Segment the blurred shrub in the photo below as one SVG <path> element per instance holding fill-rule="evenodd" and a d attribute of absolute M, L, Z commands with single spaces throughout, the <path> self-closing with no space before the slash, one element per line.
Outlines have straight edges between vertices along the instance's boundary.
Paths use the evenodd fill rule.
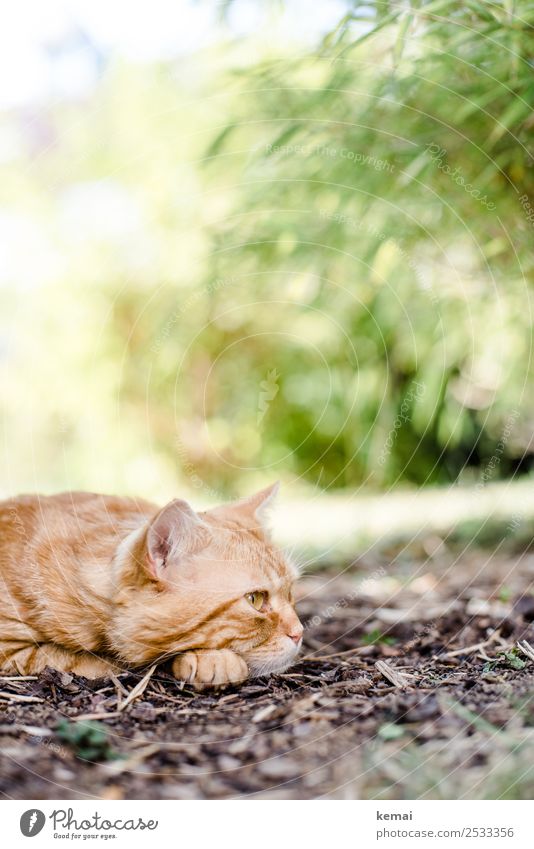
<path fill-rule="evenodd" d="M 47 145 L 33 151 L 35 124 L 25 128 L 26 155 L 2 177 L 11 216 L 22 206 L 50 241 L 38 267 L 51 278 L 31 304 L 31 340 L 40 375 L 52 375 L 38 387 L 40 434 L 34 449 L 41 458 L 62 431 L 61 456 L 87 486 L 157 489 L 178 472 L 194 486 L 238 491 L 243 476 L 297 476 L 321 486 L 387 486 L 401 480 L 424 483 L 497 478 L 530 468 L 534 398 L 531 391 L 533 236 L 532 108 L 534 96 L 531 4 L 431 3 L 357 3 L 313 55 L 287 55 L 273 47 L 260 49 L 255 63 L 237 50 L 205 54 L 195 62 L 109 70 L 90 105 L 59 106 L 38 117 Z M 26 349 L 10 351 L 10 373 L 17 375 L 4 401 L 15 431 L 31 412 L 20 392 L 20 375 L 32 373 Z"/>
<path fill-rule="evenodd" d="M 213 298 L 212 316 L 235 308 L 232 321 L 201 341 L 214 342 L 211 353 L 228 352 L 219 368 L 220 380 L 207 396 L 220 416 L 225 367 L 229 383 L 236 387 L 231 369 L 243 371 L 242 404 L 225 394 L 225 403 L 250 421 L 254 391 L 268 367 L 280 373 L 280 402 L 273 401 L 267 420 L 277 451 L 268 441 L 250 454 L 263 462 L 290 451 L 289 467 L 297 474 L 335 486 L 410 480 L 421 483 L 480 477 L 485 481 L 530 468 L 533 414 L 531 345 L 534 213 L 528 212 L 534 186 L 532 135 L 534 94 L 532 4 L 471 4 L 434 2 L 358 4 L 324 44 L 321 55 L 289 63 L 264 63 L 243 78 L 243 91 L 228 125 L 211 146 L 206 167 L 213 182 L 222 167 L 233 199 L 231 214 L 211 228 L 213 243 L 208 279 L 238 275 L 239 288 L 227 287 Z M 232 445 L 226 457 L 237 456 Z"/>

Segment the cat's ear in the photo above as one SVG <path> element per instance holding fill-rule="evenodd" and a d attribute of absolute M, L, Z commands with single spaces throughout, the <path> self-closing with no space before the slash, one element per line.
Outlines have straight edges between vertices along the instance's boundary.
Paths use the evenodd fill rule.
<path fill-rule="evenodd" d="M 171 567 L 179 563 L 181 557 L 198 552 L 208 545 L 210 536 L 207 526 L 186 501 L 177 499 L 171 502 L 160 511 L 153 520 L 148 529 L 146 545 L 147 553 L 147 565 L 150 576 L 155 579 L 164 581 Z"/>
<path fill-rule="evenodd" d="M 264 532 L 269 532 L 269 519 L 271 510 L 280 488 L 280 482 L 278 481 L 273 484 L 261 490 L 253 495 L 236 502 L 233 506 L 235 509 L 244 514 L 260 529 Z"/>

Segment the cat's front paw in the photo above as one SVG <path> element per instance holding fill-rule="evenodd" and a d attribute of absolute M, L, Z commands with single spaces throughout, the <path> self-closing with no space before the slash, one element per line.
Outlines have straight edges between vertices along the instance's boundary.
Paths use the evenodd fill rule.
<path fill-rule="evenodd" d="M 198 689 L 203 689 L 209 687 L 216 687 L 245 680 L 250 675 L 246 662 L 234 652 L 228 649 L 219 650 L 209 650 L 189 651 L 176 657 L 173 662 L 172 670 L 176 678 L 182 681 L 193 684 Z"/>

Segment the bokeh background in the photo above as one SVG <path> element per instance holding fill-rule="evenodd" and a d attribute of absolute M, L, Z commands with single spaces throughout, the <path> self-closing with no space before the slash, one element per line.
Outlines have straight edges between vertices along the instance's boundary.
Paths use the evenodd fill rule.
<path fill-rule="evenodd" d="M 286 540 L 306 540 L 325 552 L 385 533 L 455 532 L 460 526 L 490 534 L 531 534 L 534 401 L 532 377 L 532 287 L 534 280 L 534 9 L 529 2 L 327 2 L 140 0 L 134 4 L 51 0 L 44 6 L 26 0 L 4 11 L 0 39 L 0 244 L 1 494 L 79 489 L 139 494 L 161 501 L 184 492 L 202 506 L 281 479 L 287 505 L 278 522 Z"/>

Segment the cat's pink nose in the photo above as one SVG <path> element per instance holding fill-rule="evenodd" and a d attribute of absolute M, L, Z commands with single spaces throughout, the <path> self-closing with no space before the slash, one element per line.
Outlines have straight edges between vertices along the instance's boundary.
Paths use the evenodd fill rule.
<path fill-rule="evenodd" d="M 292 632 L 288 634 L 288 637 L 292 640 L 297 644 L 299 643 L 302 637 L 303 633 L 303 628 L 302 626 L 298 629 L 295 628 Z"/>

